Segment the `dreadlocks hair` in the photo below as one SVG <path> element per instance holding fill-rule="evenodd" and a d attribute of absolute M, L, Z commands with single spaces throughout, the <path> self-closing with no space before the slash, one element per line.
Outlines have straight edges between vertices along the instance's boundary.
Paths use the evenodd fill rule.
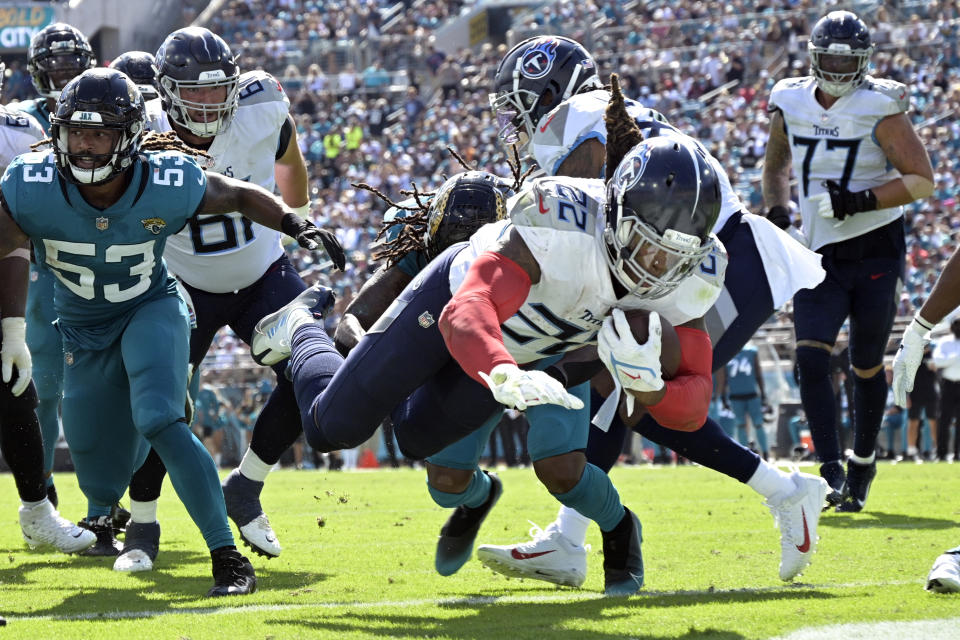
<path fill-rule="evenodd" d="M 402 225 L 396 238 L 386 242 L 372 254 L 373 261 L 386 260 L 386 268 L 390 268 L 410 252 L 415 251 L 425 252 L 426 248 L 424 240 L 427 228 L 429 213 L 429 204 L 427 200 L 436 192 L 423 192 L 418 189 L 415 182 L 411 182 L 411 190 L 401 190 L 400 194 L 414 198 L 415 206 L 406 206 L 395 202 L 387 195 L 367 183 L 351 183 L 352 187 L 370 192 L 379 198 L 389 206 L 412 213 L 404 217 L 384 222 L 377 234 L 375 241 L 383 239 L 393 226 Z"/>
<path fill-rule="evenodd" d="M 625 100 L 620 87 L 618 74 L 614 73 L 610 76 L 610 85 L 611 98 L 605 111 L 604 120 L 607 131 L 605 180 L 610 180 L 623 157 L 635 146 L 643 141 L 644 137 L 636 123 L 626 110 Z"/>
<path fill-rule="evenodd" d="M 200 158 L 206 161 L 212 160 L 212 156 L 202 150 L 190 146 L 179 138 L 174 131 L 170 131 L 163 133 L 158 133 L 150 130 L 143 138 L 140 144 L 140 151 L 177 151 L 184 154 Z M 49 137 L 31 144 L 30 149 L 37 149 L 46 145 L 53 145 L 53 139 Z"/>

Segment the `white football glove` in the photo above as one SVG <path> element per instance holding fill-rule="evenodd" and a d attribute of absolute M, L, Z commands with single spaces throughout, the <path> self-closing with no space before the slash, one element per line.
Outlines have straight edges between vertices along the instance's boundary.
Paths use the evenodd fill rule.
<path fill-rule="evenodd" d="M 569 409 L 578 410 L 583 408 L 584 404 L 579 398 L 567 392 L 561 383 L 542 371 L 531 370 L 526 371 L 513 364 L 504 364 L 496 365 L 488 374 L 478 372 L 491 391 L 495 399 L 508 407 L 523 410 L 531 406 L 546 404 L 556 404 Z"/>
<path fill-rule="evenodd" d="M 598 335 L 598 355 L 617 383 L 626 391 L 647 392 L 658 391 L 664 387 L 660 361 L 662 332 L 659 314 L 655 312 L 649 313 L 648 340 L 642 345 L 638 344 L 633 336 L 628 322 L 622 310 L 614 308 L 611 315 L 606 318 Z M 635 397 L 628 392 L 626 396 L 628 413 L 632 414 Z"/>
<path fill-rule="evenodd" d="M 892 383 L 894 400 L 897 405 L 903 408 L 907 408 L 907 394 L 913 390 L 916 373 L 921 363 L 924 349 L 929 340 L 929 330 L 915 317 L 903 334 L 902 340 L 893 363 L 893 378 Z"/>
<path fill-rule="evenodd" d="M 829 192 L 825 192 L 809 196 L 807 199 L 809 203 L 816 207 L 817 214 L 822 218 L 834 218 L 835 216 L 830 195 Z"/>
<path fill-rule="evenodd" d="M 0 324 L 3 333 L 2 342 L 0 346 L 0 362 L 2 362 L 2 379 L 4 383 L 9 383 L 12 377 L 13 367 L 17 366 L 18 376 L 11 389 L 14 396 L 19 396 L 25 391 L 30 382 L 32 374 L 32 359 L 25 340 L 25 317 L 12 317 L 10 318 L 3 318 Z"/>

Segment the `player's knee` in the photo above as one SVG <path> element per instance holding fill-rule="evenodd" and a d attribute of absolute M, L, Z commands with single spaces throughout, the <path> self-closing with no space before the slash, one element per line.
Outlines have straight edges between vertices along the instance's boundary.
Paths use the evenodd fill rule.
<path fill-rule="evenodd" d="M 830 377 L 830 352 L 821 348 L 802 345 L 797 347 L 796 354 L 797 364 L 801 378 L 813 379 Z"/>
<path fill-rule="evenodd" d="M 577 451 L 538 460 L 532 463 L 537 477 L 551 494 L 564 494 L 569 492 L 579 483 L 582 476 L 586 460 L 582 452 Z"/>
<path fill-rule="evenodd" d="M 881 363 L 875 366 L 867 368 L 861 368 L 853 366 L 851 367 L 854 373 L 858 378 L 867 379 L 873 378 L 875 376 L 883 370 L 883 364 Z"/>
<path fill-rule="evenodd" d="M 160 394 L 148 393 L 140 396 L 136 401 L 132 411 L 134 424 L 138 432 L 146 438 L 152 437 L 178 420 L 184 420 L 185 403 L 182 399 L 178 404 L 171 399 Z"/>
<path fill-rule="evenodd" d="M 426 466 L 429 486 L 431 495 L 436 503 L 440 506 L 448 507 L 452 505 L 443 504 L 445 495 L 460 494 L 467 490 L 475 473 L 474 469 L 458 469 L 427 463 Z"/>
<path fill-rule="evenodd" d="M 105 478 L 80 478 L 78 475 L 78 485 L 86 498 L 91 502 L 104 505 L 112 505 L 117 503 L 123 495 L 125 489 L 125 485 L 114 483 Z"/>

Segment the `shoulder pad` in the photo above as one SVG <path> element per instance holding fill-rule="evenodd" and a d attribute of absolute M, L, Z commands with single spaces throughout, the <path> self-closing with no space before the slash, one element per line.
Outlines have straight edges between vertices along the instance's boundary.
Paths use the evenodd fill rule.
<path fill-rule="evenodd" d="M 562 231 L 578 231 L 590 234 L 594 233 L 597 217 L 602 214 L 602 209 L 605 199 L 605 188 L 602 180 L 596 180 L 561 177 L 543 177 L 528 183 L 517 195 L 512 197 L 508 203 L 508 208 L 511 221 L 518 226 L 538 228 L 550 228 Z"/>
<path fill-rule="evenodd" d="M 910 95 L 905 84 L 893 80 L 880 78 L 875 78 L 868 76 L 864 86 L 867 89 L 883 95 L 894 102 L 898 112 L 904 112 L 908 110 L 910 106 Z"/>
<path fill-rule="evenodd" d="M 42 151 L 33 151 L 19 155 L 11 164 L 12 165 L 16 163 L 23 164 L 43 164 L 48 162 L 52 164 L 54 162 L 52 150 L 48 150 Z"/>
<path fill-rule="evenodd" d="M 255 70 L 241 74 L 239 82 L 239 96 L 240 106 L 244 106 L 266 102 L 280 101 L 290 103 L 280 83 L 274 77 L 262 70 Z"/>

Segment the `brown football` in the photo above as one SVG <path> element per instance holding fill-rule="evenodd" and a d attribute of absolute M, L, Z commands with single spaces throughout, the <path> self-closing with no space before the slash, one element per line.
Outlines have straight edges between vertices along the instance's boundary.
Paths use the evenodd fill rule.
<path fill-rule="evenodd" d="M 673 326 L 661 315 L 661 357 L 660 357 L 662 376 L 665 380 L 671 379 L 679 367 L 681 358 L 681 349 L 678 336 Z M 649 321 L 649 312 L 642 310 L 633 310 L 625 312 L 632 334 L 639 344 L 645 343 L 648 337 Z M 593 378 L 592 385 L 599 393 L 605 397 L 611 393 L 614 387 L 612 378 L 605 368 Z M 641 406 L 637 407 L 632 415 L 626 416 L 625 405 L 621 401 L 620 414 L 628 427 L 634 426 L 646 412 L 645 408 Z"/>

